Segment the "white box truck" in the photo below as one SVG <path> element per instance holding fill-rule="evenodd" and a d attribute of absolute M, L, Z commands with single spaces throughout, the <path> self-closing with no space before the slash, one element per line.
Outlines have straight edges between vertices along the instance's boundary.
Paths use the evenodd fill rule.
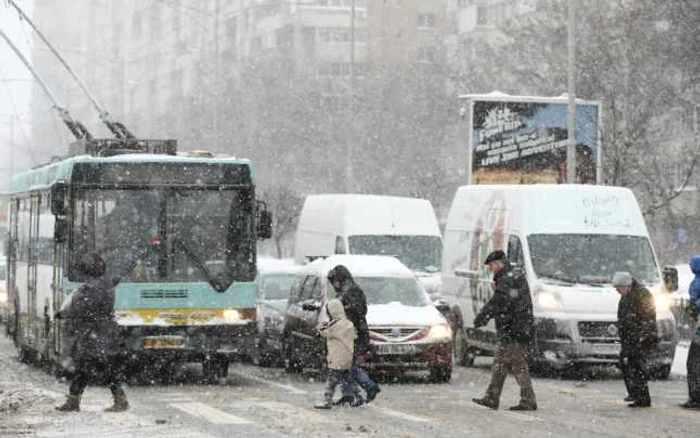
<path fill-rule="evenodd" d="M 335 254 L 393 255 L 417 275 L 432 298 L 436 298 L 440 287 L 440 269 L 442 246 L 442 238 L 434 210 L 430 202 L 424 199 L 358 194 L 320 194 L 307 196 L 297 226 L 295 246 L 295 262 L 302 264 L 319 257 L 325 257 Z"/>
<path fill-rule="evenodd" d="M 497 348 L 494 323 L 478 330 L 473 328 L 474 317 L 492 296 L 491 277 L 483 264 L 487 253 L 502 248 L 514 264 L 526 274 L 533 300 L 536 328 L 536 340 L 533 346 L 533 365 L 561 370 L 580 364 L 617 364 L 620 348 L 617 324 L 618 294 L 610 283 L 614 271 L 628 271 L 654 293 L 660 342 L 651 362 L 651 369 L 660 377 L 668 376 L 675 352 L 676 340 L 673 316 L 669 310 L 669 293 L 673 283 L 672 279 L 665 286 L 641 211 L 632 192 L 626 188 L 586 185 L 472 185 L 459 188 L 451 205 L 445 230 L 442 269 L 444 299 L 451 305 L 450 317 L 455 335 L 455 353 L 457 361 L 469 365 L 476 355 L 492 353 Z"/>

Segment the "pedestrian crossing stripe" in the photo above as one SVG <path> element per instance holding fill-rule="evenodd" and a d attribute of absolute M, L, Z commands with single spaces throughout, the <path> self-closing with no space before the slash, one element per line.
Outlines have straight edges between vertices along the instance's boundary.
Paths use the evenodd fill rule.
<path fill-rule="evenodd" d="M 191 402 L 189 403 L 171 403 L 170 406 L 195 417 L 208 421 L 213 424 L 221 425 L 242 424 L 251 424 L 251 421 L 241 418 L 220 410 L 199 402 Z"/>

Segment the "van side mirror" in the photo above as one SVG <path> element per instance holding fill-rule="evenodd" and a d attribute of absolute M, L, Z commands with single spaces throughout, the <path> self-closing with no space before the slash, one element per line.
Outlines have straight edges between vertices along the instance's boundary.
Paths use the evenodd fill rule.
<path fill-rule="evenodd" d="M 262 201 L 258 201 L 258 217 L 257 230 L 258 238 L 263 239 L 269 239 L 272 235 L 272 213 L 267 209 L 267 205 Z"/>
<path fill-rule="evenodd" d="M 54 224 L 54 241 L 58 243 L 65 242 L 68 237 L 68 220 L 64 218 L 57 217 Z"/>
<path fill-rule="evenodd" d="M 51 186 L 50 193 L 51 209 L 51 213 L 55 216 L 65 216 L 67 213 L 66 199 L 67 197 L 68 185 L 66 181 L 61 180 L 56 182 Z"/>
<path fill-rule="evenodd" d="M 679 283 L 678 272 L 677 268 L 670 266 L 666 266 L 663 270 L 663 279 L 665 287 L 668 292 L 674 292 L 678 291 L 679 287 Z"/>

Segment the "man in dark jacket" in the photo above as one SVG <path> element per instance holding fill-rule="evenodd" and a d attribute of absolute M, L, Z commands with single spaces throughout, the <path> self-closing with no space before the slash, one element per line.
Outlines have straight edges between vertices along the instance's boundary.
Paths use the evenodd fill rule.
<path fill-rule="evenodd" d="M 696 255 L 691 258 L 689 263 L 691 270 L 695 276 L 689 287 L 689 296 L 688 311 L 695 322 L 694 331 L 689 350 L 686 363 L 687 375 L 687 381 L 689 396 L 688 400 L 680 406 L 686 409 L 695 409 L 700 410 L 700 320 L 698 317 L 700 314 L 700 256 Z"/>
<path fill-rule="evenodd" d="M 56 317 L 67 320 L 72 329 L 74 341 L 69 353 L 75 365 L 75 371 L 72 377 L 67 401 L 56 409 L 60 411 L 79 411 L 82 395 L 90 380 L 97 374 L 106 374 L 114 400 L 114 405 L 105 411 L 110 412 L 119 412 L 127 410 L 129 406 L 125 393 L 122 388 L 121 368 L 117 360 L 121 347 L 118 326 L 114 320 L 114 290 L 112 281 L 104 277 L 106 266 L 102 258 L 96 253 L 88 253 L 82 257 L 76 266 L 76 271 L 85 278 L 86 282 L 71 295 L 69 306 L 57 313 Z"/>
<path fill-rule="evenodd" d="M 646 366 L 647 357 L 658 342 L 657 333 L 655 304 L 652 294 L 640 284 L 627 272 L 616 272 L 613 277 L 612 284 L 621 296 L 618 306 L 618 327 L 621 343 L 620 366 L 628 393 L 631 408 L 650 407 L 651 403 L 648 385 L 648 374 Z"/>
<path fill-rule="evenodd" d="M 486 257 L 485 263 L 493 274 L 494 294 L 475 318 L 474 323 L 475 329 L 484 326 L 491 318 L 495 319 L 497 335 L 499 345 L 493 361 L 491 381 L 483 398 L 472 400 L 477 404 L 498 410 L 500 397 L 505 379 L 509 371 L 512 372 L 521 389 L 521 398 L 518 405 L 510 407 L 510 410 L 537 410 L 537 405 L 529 370 L 529 358 L 534 326 L 533 308 L 529 288 L 525 276 L 511 265 L 503 251 L 497 249 Z"/>
<path fill-rule="evenodd" d="M 357 335 L 354 347 L 354 358 L 352 368 L 353 379 L 366 391 L 367 396 L 366 401 L 371 402 L 381 390 L 378 384 L 372 381 L 357 361 L 366 359 L 370 353 L 370 341 L 368 324 L 366 320 L 367 306 L 365 294 L 355 282 L 349 270 L 344 265 L 338 265 L 330 271 L 327 276 L 343 306 L 347 317 L 354 325 Z M 355 405 L 362 404 L 353 393 L 352 389 L 345 386 L 343 390 L 343 395 L 339 403 L 347 403 Z"/>

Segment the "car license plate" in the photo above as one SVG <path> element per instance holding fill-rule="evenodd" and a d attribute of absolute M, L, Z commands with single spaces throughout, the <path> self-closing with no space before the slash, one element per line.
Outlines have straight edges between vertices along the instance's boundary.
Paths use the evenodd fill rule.
<path fill-rule="evenodd" d="M 593 346 L 593 350 L 594 354 L 609 355 L 616 355 L 620 353 L 620 346 L 616 344 L 597 344 Z"/>
<path fill-rule="evenodd" d="M 183 348 L 185 345 L 185 339 L 181 336 L 155 336 L 151 337 L 146 337 L 143 343 L 143 347 L 148 349 L 171 348 Z"/>
<path fill-rule="evenodd" d="M 409 344 L 377 344 L 377 354 L 382 355 L 404 355 L 415 354 L 417 350 L 415 345 Z"/>

